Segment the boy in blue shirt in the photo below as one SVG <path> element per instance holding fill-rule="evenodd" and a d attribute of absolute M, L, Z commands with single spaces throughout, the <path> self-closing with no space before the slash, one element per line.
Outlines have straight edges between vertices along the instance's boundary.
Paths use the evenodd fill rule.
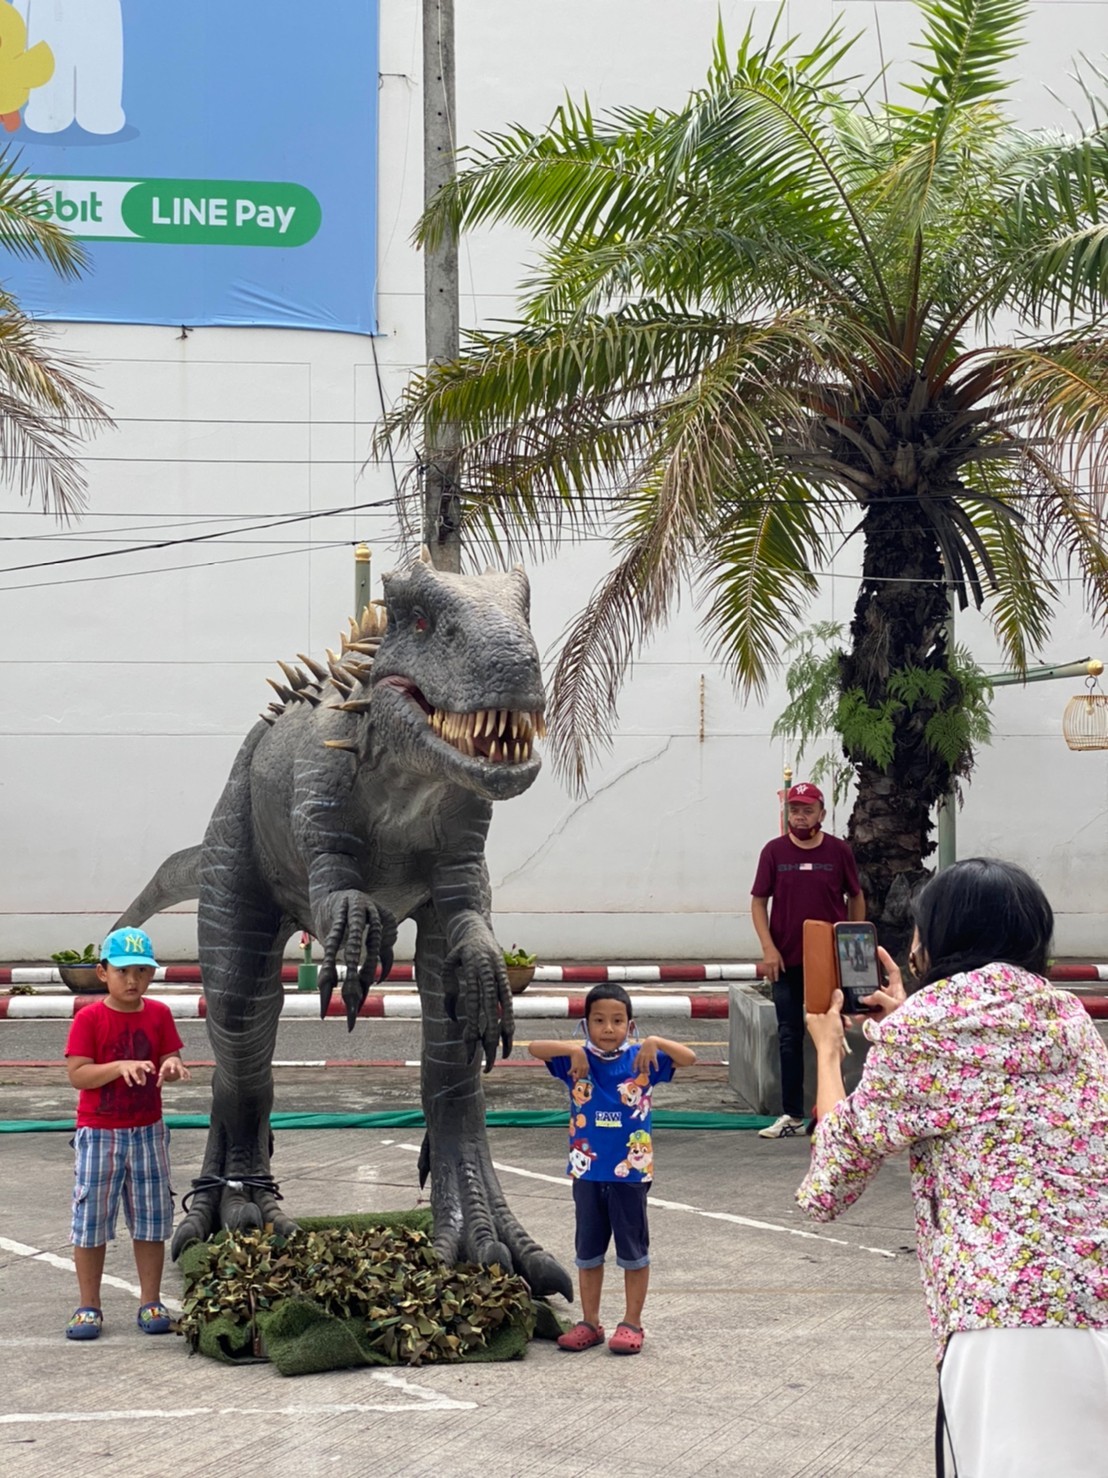
<path fill-rule="evenodd" d="M 651 1094 L 654 1084 L 672 1079 L 676 1067 L 691 1066 L 697 1059 L 689 1047 L 654 1036 L 627 1041 L 633 1026 L 631 998 L 619 984 L 600 984 L 590 991 L 585 1002 L 583 1042 L 531 1041 L 529 1051 L 570 1088 L 568 1175 L 572 1176 L 576 1221 L 576 1261 L 583 1318 L 556 1342 L 563 1350 L 582 1351 L 605 1342 L 599 1318 L 606 1249 L 614 1235 L 617 1264 L 624 1269 L 625 1314 L 607 1345 L 614 1354 L 638 1354 L 645 1338 L 640 1320 L 649 1282 L 649 1240 L 646 1199 L 652 1179 Z"/>

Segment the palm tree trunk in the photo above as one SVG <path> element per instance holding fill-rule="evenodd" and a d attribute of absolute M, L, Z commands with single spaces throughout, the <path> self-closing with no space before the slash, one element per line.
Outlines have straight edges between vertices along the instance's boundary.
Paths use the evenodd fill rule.
<path fill-rule="evenodd" d="M 842 664 L 842 692 L 860 689 L 872 710 L 890 700 L 889 679 L 908 668 L 948 671 L 947 591 L 938 543 L 915 503 L 894 486 L 886 499 L 871 504 L 863 522 L 865 552 L 862 582 L 851 627 L 851 647 Z M 882 943 L 895 954 L 903 956 L 911 936 L 910 900 L 928 873 L 923 862 L 933 851 L 931 812 L 950 784 L 951 768 L 927 743 L 923 732 L 933 713 L 961 699 L 955 680 L 950 677 L 945 697 L 937 703 L 925 697 L 893 709 L 894 757 L 886 769 L 857 748 L 846 750 L 858 775 L 858 793 L 846 834 L 857 859 L 869 917 L 876 923 Z"/>

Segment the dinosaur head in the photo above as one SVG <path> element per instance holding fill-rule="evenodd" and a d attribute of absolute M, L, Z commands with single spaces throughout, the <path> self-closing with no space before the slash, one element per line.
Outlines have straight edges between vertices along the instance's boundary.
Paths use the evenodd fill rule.
<path fill-rule="evenodd" d="M 542 765 L 533 743 L 546 732 L 542 716 L 545 704 L 539 657 L 529 626 L 529 583 L 521 567 L 476 577 L 439 572 L 424 558 L 406 571 L 384 575 L 383 588 L 389 622 L 374 661 L 370 680 L 375 732 L 386 734 L 390 747 L 407 767 L 434 778 L 448 779 L 490 800 L 510 799 L 530 786 Z"/>

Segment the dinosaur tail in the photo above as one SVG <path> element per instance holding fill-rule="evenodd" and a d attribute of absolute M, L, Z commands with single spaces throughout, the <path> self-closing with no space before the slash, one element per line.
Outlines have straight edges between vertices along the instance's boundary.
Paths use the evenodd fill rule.
<path fill-rule="evenodd" d="M 139 926 L 159 912 L 175 904 L 196 898 L 198 894 L 198 868 L 201 849 L 199 845 L 175 852 L 162 863 L 153 877 L 113 924 L 112 928 Z"/>

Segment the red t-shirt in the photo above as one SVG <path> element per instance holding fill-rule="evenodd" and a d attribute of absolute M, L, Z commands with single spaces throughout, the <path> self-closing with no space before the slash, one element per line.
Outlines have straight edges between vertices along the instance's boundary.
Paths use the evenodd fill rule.
<path fill-rule="evenodd" d="M 66 1057 L 90 1058 L 96 1065 L 125 1060 L 152 1061 L 157 1069 L 163 1056 L 180 1051 L 183 1045 L 170 1009 L 162 1002 L 144 999 L 139 1011 L 125 1012 L 111 1008 L 102 998 L 78 1009 L 71 1026 L 65 1050 Z M 141 1087 L 130 1086 L 120 1077 L 98 1088 L 80 1090 L 76 1122 L 78 1127 L 111 1128 L 134 1128 L 158 1122 L 162 1117 L 162 1102 L 155 1071 Z"/>
<path fill-rule="evenodd" d="M 786 967 L 803 964 L 803 921 L 809 918 L 835 923 L 847 918 L 846 898 L 857 895 L 861 889 L 853 853 L 844 841 L 824 832 L 817 848 L 801 848 L 786 835 L 774 838 L 762 849 L 751 893 L 753 897 L 770 898 L 770 932 Z"/>

